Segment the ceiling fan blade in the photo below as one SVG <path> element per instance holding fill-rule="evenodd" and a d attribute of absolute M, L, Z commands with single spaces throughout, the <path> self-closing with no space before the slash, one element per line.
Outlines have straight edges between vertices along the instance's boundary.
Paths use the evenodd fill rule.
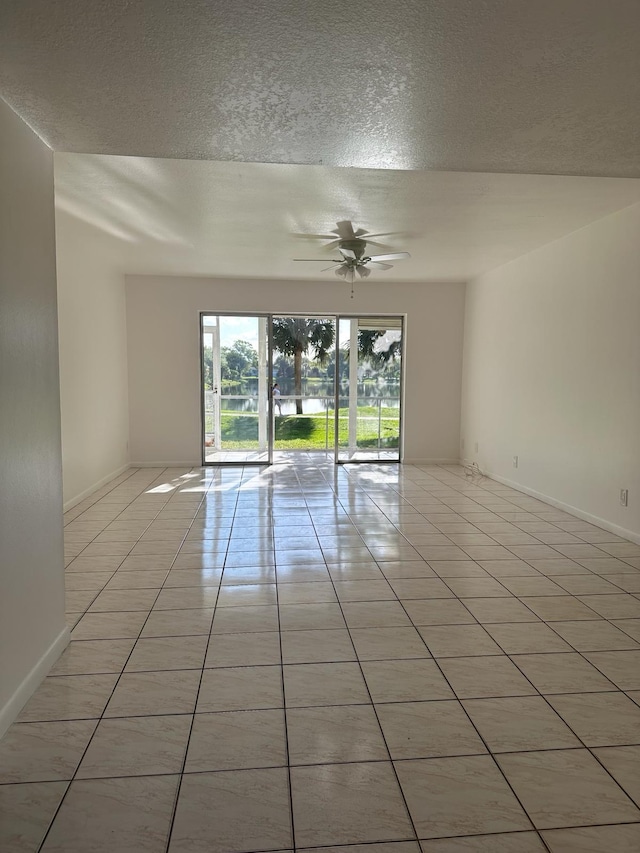
<path fill-rule="evenodd" d="M 336 233 L 343 240 L 355 239 L 355 235 L 352 223 L 348 220 L 343 220 L 336 223 L 337 227 L 333 233 Z"/>
<path fill-rule="evenodd" d="M 337 248 L 340 242 L 340 239 L 336 233 L 330 234 L 292 233 L 291 236 L 298 240 L 306 240 L 310 243 L 316 243 L 316 247 L 323 251 L 331 252 Z M 317 245 L 318 241 L 324 241 L 321 245 Z M 383 248 L 387 248 L 385 245 Z"/>
<path fill-rule="evenodd" d="M 361 239 L 365 240 L 367 247 L 372 246 L 378 247 L 380 249 L 386 250 L 390 250 L 393 248 L 387 243 L 383 243 L 377 240 L 371 240 L 367 237 L 362 237 Z"/>
<path fill-rule="evenodd" d="M 319 239 L 326 240 L 335 240 L 335 234 L 331 233 L 322 234 L 316 233 L 292 232 L 291 236 L 298 239 L 308 239 L 315 240 Z"/>
<path fill-rule="evenodd" d="M 410 258 L 410 254 L 407 252 L 398 252 L 394 253 L 389 253 L 371 256 L 370 259 L 372 261 L 377 261 L 398 260 Z"/>
<path fill-rule="evenodd" d="M 322 259 L 292 259 L 293 261 L 298 262 L 319 262 L 326 263 L 330 261 L 330 259 L 326 258 Z M 335 263 L 342 263 L 342 261 L 335 261 Z"/>
<path fill-rule="evenodd" d="M 393 267 L 393 265 L 379 262 L 375 261 L 370 261 L 370 263 L 382 269 L 389 269 Z"/>
<path fill-rule="evenodd" d="M 411 235 L 407 232 L 397 231 L 399 232 L 380 232 L 368 234 L 368 237 L 374 238 L 381 237 L 397 237 L 406 238 L 414 235 Z"/>
<path fill-rule="evenodd" d="M 337 261 L 339 262 L 334 262 L 332 265 L 321 270 L 321 272 L 329 271 L 334 269 L 337 266 L 341 266 L 343 262 L 341 261 Z"/>
<path fill-rule="evenodd" d="M 356 255 L 354 251 L 350 249 L 339 247 L 340 253 L 347 259 L 352 260 L 356 260 Z"/>
<path fill-rule="evenodd" d="M 362 278 L 366 278 L 371 274 L 371 270 L 366 267 L 356 267 L 356 271 L 358 275 Z"/>
<path fill-rule="evenodd" d="M 357 238 L 364 237 L 368 234 L 366 230 L 362 228 L 359 228 L 353 232 L 355 237 Z"/>

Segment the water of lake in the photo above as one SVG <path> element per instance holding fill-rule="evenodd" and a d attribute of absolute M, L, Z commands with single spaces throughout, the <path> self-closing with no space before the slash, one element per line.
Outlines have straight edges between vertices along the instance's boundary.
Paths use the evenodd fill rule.
<path fill-rule="evenodd" d="M 258 408 L 258 379 L 247 379 L 237 386 L 224 388 L 221 397 L 221 407 L 223 411 L 233 411 L 256 412 Z M 335 402 L 334 382 L 302 379 L 303 410 L 304 414 L 315 414 L 334 408 Z M 399 408 L 400 382 L 359 382 L 357 388 L 359 405 L 376 406 L 380 403 L 384 407 Z M 294 395 L 294 380 L 286 379 L 278 379 L 281 396 L 282 415 L 295 414 L 295 400 L 285 399 Z M 340 386 L 340 395 L 345 398 L 343 405 L 347 405 L 349 389 L 346 383 Z M 244 397 L 244 399 L 231 399 L 234 397 Z M 208 397 L 212 392 L 205 392 Z M 210 409 L 208 400 L 206 408 Z"/>

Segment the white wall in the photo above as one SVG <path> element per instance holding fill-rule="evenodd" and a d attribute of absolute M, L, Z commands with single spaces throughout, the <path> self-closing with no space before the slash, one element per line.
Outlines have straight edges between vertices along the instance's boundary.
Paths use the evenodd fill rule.
<path fill-rule="evenodd" d="M 601 220 L 498 269 L 468 285 L 465 322 L 462 425 L 463 457 L 476 460 L 485 471 L 531 490 L 640 537 L 640 240 L 640 205 L 635 205 Z M 619 490 L 629 488 L 629 507 L 619 505 Z M 512 456 L 519 455 L 519 468 L 513 468 Z"/>
<path fill-rule="evenodd" d="M 400 284 L 389 282 L 356 284 L 356 296 L 352 301 L 348 283 L 257 281 L 141 276 L 127 276 L 127 315 L 129 370 L 130 442 L 132 463 L 201 464 L 200 417 L 199 312 L 309 312 L 406 314 L 405 407 L 404 411 L 405 461 L 458 459 L 464 303 L 464 284 Z"/>
<path fill-rule="evenodd" d="M 128 414 L 126 324 L 124 278 L 119 266 L 120 244 L 92 225 L 65 211 L 58 204 L 56 217 L 59 334 L 60 342 L 60 381 L 65 509 L 121 471 L 128 463 Z"/>
<path fill-rule="evenodd" d="M 52 153 L 0 99 L 0 557 L 0 736 L 63 648 L 69 636 L 64 621 L 64 581 L 62 531 L 62 496 L 56 307 L 56 284 Z"/>

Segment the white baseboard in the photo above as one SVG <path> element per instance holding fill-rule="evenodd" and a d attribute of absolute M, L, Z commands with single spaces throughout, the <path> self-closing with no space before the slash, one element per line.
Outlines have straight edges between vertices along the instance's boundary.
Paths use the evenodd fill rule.
<path fill-rule="evenodd" d="M 71 509 L 104 485 L 119 476 L 131 467 L 134 467 L 129 462 L 101 479 L 79 494 L 64 503 L 63 507 L 63 511 L 66 512 Z"/>
<path fill-rule="evenodd" d="M 566 503 L 498 475 L 482 470 L 482 474 L 488 478 L 549 504 L 554 507 L 595 525 L 603 529 L 636 543 L 640 545 L 640 534 L 617 525 L 603 518 L 599 517 Z"/>
<path fill-rule="evenodd" d="M 28 700 L 40 684 L 66 647 L 70 639 L 70 629 L 65 626 L 24 679 L 10 698 L 0 710 L 0 739 L 14 721 Z"/>
<path fill-rule="evenodd" d="M 202 461 L 166 461 L 147 462 L 140 462 L 132 461 L 129 466 L 132 468 L 164 468 L 168 467 L 189 468 L 198 468 L 202 467 Z M 402 464 L 416 465 L 423 464 L 439 465 L 452 464 L 459 464 L 461 460 L 458 457 L 454 458 L 427 458 L 421 459 L 407 458 L 401 459 Z M 378 460 L 372 459 L 371 462 L 375 464 Z"/>

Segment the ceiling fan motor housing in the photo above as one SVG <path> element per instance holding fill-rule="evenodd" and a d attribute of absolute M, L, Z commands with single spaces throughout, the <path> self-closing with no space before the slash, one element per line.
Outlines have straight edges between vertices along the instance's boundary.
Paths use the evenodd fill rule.
<path fill-rule="evenodd" d="M 352 238 L 354 239 L 341 240 L 339 244 L 340 248 L 352 250 L 358 260 L 362 259 L 365 254 L 366 246 L 366 241 L 358 238 Z"/>

